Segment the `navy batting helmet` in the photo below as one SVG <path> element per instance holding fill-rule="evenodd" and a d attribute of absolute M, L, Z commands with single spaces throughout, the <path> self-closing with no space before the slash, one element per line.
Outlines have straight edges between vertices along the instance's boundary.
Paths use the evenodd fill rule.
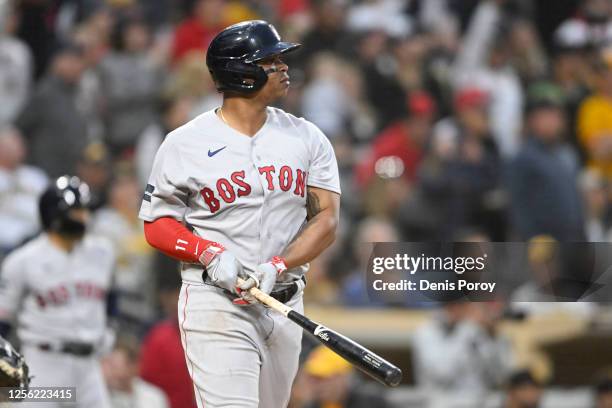
<path fill-rule="evenodd" d="M 267 73 L 255 63 L 271 56 L 289 52 L 301 46 L 296 43 L 282 42 L 278 33 L 272 25 L 263 20 L 254 20 L 238 23 L 225 29 L 215 36 L 208 48 L 206 60 L 207 65 L 219 91 L 232 91 L 242 93 L 252 93 L 262 88 L 267 80 Z"/>
<path fill-rule="evenodd" d="M 81 222 L 70 217 L 69 212 L 72 209 L 88 208 L 90 197 L 89 187 L 77 177 L 73 176 L 62 176 L 49 186 L 39 199 L 39 208 L 41 220 L 44 229 L 67 234 L 79 235 L 85 232 L 85 225 Z"/>

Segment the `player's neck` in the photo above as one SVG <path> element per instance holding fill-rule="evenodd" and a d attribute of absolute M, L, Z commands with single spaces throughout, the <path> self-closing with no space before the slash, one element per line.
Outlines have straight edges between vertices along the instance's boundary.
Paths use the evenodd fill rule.
<path fill-rule="evenodd" d="M 217 113 L 226 124 L 239 132 L 249 136 L 255 135 L 265 123 L 267 118 L 266 108 L 267 104 L 261 103 L 255 98 L 225 98 L 221 109 Z"/>
<path fill-rule="evenodd" d="M 71 252 L 76 245 L 78 241 L 74 239 L 63 237 L 62 235 L 52 232 L 48 232 L 47 234 L 50 242 L 56 247 L 61 250 L 65 252 Z"/>

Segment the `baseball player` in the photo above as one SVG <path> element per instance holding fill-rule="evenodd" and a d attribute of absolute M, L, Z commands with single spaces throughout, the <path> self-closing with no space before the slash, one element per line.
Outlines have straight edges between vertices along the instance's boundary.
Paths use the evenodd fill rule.
<path fill-rule="evenodd" d="M 22 355 L 16 351 L 13 347 L 7 340 L 0 336 L 0 407 L 4 406 L 1 402 L 6 402 L 11 399 L 9 394 L 6 389 L 7 387 L 12 388 L 19 388 L 23 390 L 27 390 L 29 386 L 29 369 Z"/>
<path fill-rule="evenodd" d="M 11 253 L 3 262 L 0 274 L 0 325 L 6 331 L 15 315 L 17 319 L 17 333 L 30 369 L 31 387 L 76 387 L 76 407 L 109 407 L 109 400 L 96 354 L 103 345 L 106 338 L 106 294 L 111 282 L 114 260 L 111 244 L 99 238 L 86 235 L 86 225 L 89 214 L 87 207 L 89 200 L 89 187 L 75 177 L 62 176 L 44 192 L 39 201 L 39 209 L 44 232 L 34 239 Z M 38 406 L 36 402 L 24 402 L 19 407 Z M 60 403 L 47 402 L 46 407 L 66 406 Z"/>
<path fill-rule="evenodd" d="M 298 326 L 255 301 L 247 292 L 251 287 L 257 287 L 298 311 L 303 311 L 302 295 L 308 263 L 333 242 L 339 214 L 340 191 L 337 164 L 331 143 L 314 124 L 267 105 L 286 94 L 289 87 L 288 66 L 283 62 L 282 55 L 298 48 L 299 44 L 283 42 L 273 26 L 264 21 L 247 21 L 226 28 L 215 37 L 208 48 L 206 62 L 218 89 L 223 95 L 222 106 L 203 114 L 169 134 L 157 153 L 139 216 L 145 221 L 145 234 L 150 244 L 161 251 L 182 261 L 182 288 L 179 300 L 179 323 L 188 368 L 194 384 L 198 407 L 286 407 L 292 383 L 297 370 L 302 331 Z M 247 281 L 238 285 L 238 277 Z"/>

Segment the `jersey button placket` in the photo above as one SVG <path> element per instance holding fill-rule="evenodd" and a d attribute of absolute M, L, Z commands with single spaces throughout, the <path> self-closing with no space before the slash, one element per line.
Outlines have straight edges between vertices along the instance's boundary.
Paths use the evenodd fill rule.
<path fill-rule="evenodd" d="M 268 195 L 267 181 L 265 180 L 265 176 L 259 172 L 259 167 L 262 166 L 261 155 L 257 151 L 257 143 L 254 138 L 251 145 L 251 159 L 256 170 L 263 194 L 262 201 L 259 211 L 258 215 L 259 225 L 259 232 L 260 248 L 264 248 L 262 243 L 265 237 L 263 233 L 263 216 L 266 202 Z M 258 262 L 263 262 L 261 258 Z M 263 253 L 260 249 L 259 254 Z"/>
<path fill-rule="evenodd" d="M 79 293 L 77 288 L 79 267 L 74 251 L 67 260 L 69 275 L 69 288 L 71 296 L 68 301 L 72 304 L 68 306 L 72 312 L 72 318 L 76 321 L 82 321 L 81 314 L 77 311 L 82 310 L 78 305 L 77 307 Z M 75 324 L 72 336 L 74 339 L 78 339 L 82 338 L 83 323 L 79 324 Z"/>
<path fill-rule="evenodd" d="M 257 144 L 257 140 L 253 140 L 252 145 L 252 150 L 254 157 L 257 161 L 257 163 L 256 161 L 257 166 L 261 165 L 261 155 L 256 151 L 258 143 Z"/>

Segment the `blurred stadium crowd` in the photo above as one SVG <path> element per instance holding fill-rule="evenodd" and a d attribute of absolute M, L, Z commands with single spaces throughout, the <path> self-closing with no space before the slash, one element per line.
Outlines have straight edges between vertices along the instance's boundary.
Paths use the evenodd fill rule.
<path fill-rule="evenodd" d="M 194 407 L 174 319 L 180 282 L 174 262 L 156 253 L 146 244 L 137 212 L 153 158 L 165 134 L 199 114 L 221 104 L 204 62 L 206 45 L 218 30 L 241 20 L 263 18 L 275 24 L 287 40 L 302 42 L 302 49 L 288 58 L 292 87 L 279 107 L 315 122 L 332 141 L 339 162 L 343 192 L 339 240 L 310 267 L 306 304 L 372 306 L 364 293 L 364 242 L 460 240 L 521 241 L 543 236 L 560 241 L 609 241 L 612 237 L 612 47 L 612 1 L 608 0 L 259 0 L 0 0 L 0 259 L 39 231 L 36 200 L 51 178 L 74 173 L 90 185 L 96 202 L 91 231 L 113 240 L 119 254 L 115 278 L 116 305 L 113 313 L 122 333 L 130 333 L 104 363 L 111 388 L 127 394 L 136 373 L 167 392 L 172 408 Z M 525 401 L 539 399 L 540 385 L 528 372 L 511 372 L 511 351 L 493 329 L 502 314 L 492 306 L 483 309 L 450 304 L 416 334 L 413 347 L 416 382 L 428 390 L 466 389 L 480 391 L 509 384 L 508 407 L 536 407 Z M 301 372 L 292 407 L 383 407 L 383 401 L 356 400 L 347 405 L 329 405 L 335 393 L 349 387 L 348 368 L 320 351 L 309 356 L 303 371 L 320 381 L 299 387 L 310 380 Z M 612 384 L 605 380 L 597 388 L 603 407 L 612 407 Z M 391 299 L 386 306 L 405 305 L 404 300 Z M 308 401 L 315 394 L 330 401 Z"/>

